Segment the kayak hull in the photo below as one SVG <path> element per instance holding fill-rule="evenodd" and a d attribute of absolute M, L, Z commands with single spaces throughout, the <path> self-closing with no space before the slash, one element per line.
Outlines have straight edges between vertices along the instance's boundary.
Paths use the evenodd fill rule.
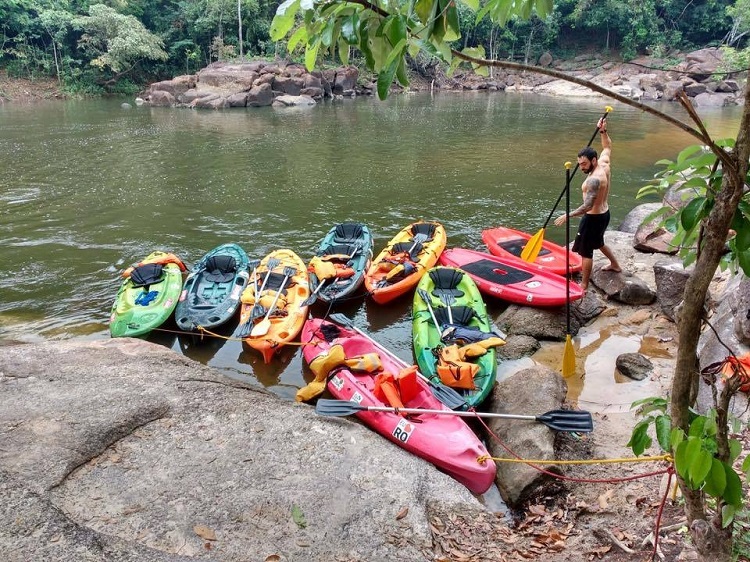
<path fill-rule="evenodd" d="M 241 297 L 242 301 L 239 328 L 240 333 L 244 333 L 242 341 L 262 354 L 265 363 L 270 363 L 276 353 L 298 336 L 307 316 L 309 306 L 301 306 L 310 295 L 306 266 L 299 256 L 289 249 L 281 249 L 272 252 L 262 259 L 256 270 L 256 278 L 251 280 Z M 278 291 L 284 299 L 278 298 L 272 314 L 265 323 L 266 313 L 251 320 L 251 313 L 256 301 L 254 289 L 256 280 L 259 290 L 263 285 L 263 280 L 269 272 L 271 276 L 264 289 L 260 294 L 259 304 L 266 305 L 265 312 L 269 310 Z M 284 284 L 284 270 L 288 267 L 293 273 Z M 279 261 L 275 267 L 269 269 L 269 263 L 271 259 Z M 266 331 L 259 328 L 262 322 L 267 327 Z M 251 333 L 256 329 L 256 335 Z"/>
<path fill-rule="evenodd" d="M 436 327 L 426 303 L 419 295 L 419 290 L 423 290 L 429 295 L 432 308 L 438 313 L 445 308 L 445 304 L 434 292 L 436 288 L 435 272 L 455 272 L 461 279 L 455 287 L 455 292 L 463 294 L 455 296 L 455 303 L 452 307 L 466 307 L 474 311 L 475 315 L 467 322 L 454 321 L 454 325 L 462 325 L 472 327 L 488 333 L 492 331 L 492 325 L 487 314 L 484 302 L 477 286 L 470 276 L 454 268 L 436 267 L 423 276 L 418 285 L 418 291 L 414 296 L 412 312 L 412 337 L 417 364 L 424 375 L 438 383 L 442 382 L 437 371 L 438 361 L 433 351 L 444 344 L 441 340 L 441 330 Z M 497 367 L 497 353 L 495 348 L 489 348 L 486 353 L 472 361 L 480 367 L 474 378 L 475 390 L 454 389 L 466 400 L 468 407 L 476 407 L 486 399 L 495 384 Z"/>
<path fill-rule="evenodd" d="M 563 306 L 566 302 L 566 278 L 549 272 L 538 266 L 518 260 L 504 258 L 485 253 L 466 249 L 457 248 L 447 250 L 441 255 L 440 264 L 460 268 L 470 276 L 483 294 L 516 304 L 528 306 L 543 307 Z M 579 285 L 571 281 L 569 284 L 570 300 L 574 301 L 582 298 L 584 292 Z"/>
<path fill-rule="evenodd" d="M 369 427 L 397 445 L 431 463 L 464 485 L 474 493 L 481 494 L 488 490 L 495 480 L 496 468 L 494 462 L 482 458 L 487 452 L 485 447 L 465 422 L 458 416 L 430 414 L 420 414 L 403 417 L 390 412 L 376 412 L 360 411 L 355 415 Z M 369 339 L 351 330 L 317 319 L 310 318 L 306 323 L 302 335 L 302 341 L 315 343 L 303 346 L 304 359 L 309 363 L 319 355 L 324 353 L 334 344 L 342 344 L 347 358 L 379 351 Z M 349 400 L 364 406 L 387 406 L 374 395 L 374 373 L 356 373 L 342 367 L 329 378 L 328 389 L 337 399 Z M 413 398 L 404 403 L 405 407 L 450 411 L 434 397 L 425 381 L 417 376 L 419 390 Z M 380 353 L 383 371 L 397 374 L 403 368 L 387 355 Z M 338 331 L 338 337 L 327 341 L 323 326 L 328 330 Z"/>
<path fill-rule="evenodd" d="M 233 317 L 239 308 L 241 295 L 248 283 L 250 275 L 248 269 L 249 259 L 245 251 L 236 244 L 231 243 L 220 245 L 207 253 L 195 265 L 186 280 L 175 311 L 175 320 L 180 329 L 190 331 L 202 328 L 214 328 L 227 322 Z"/>
<path fill-rule="evenodd" d="M 446 231 L 440 223 L 419 221 L 407 226 L 391 239 L 386 246 L 373 260 L 365 276 L 365 285 L 369 294 L 376 303 L 385 304 L 405 294 L 414 289 L 425 272 L 435 265 L 447 242 Z M 395 281 L 390 281 L 386 279 L 389 272 L 389 259 L 392 255 L 391 251 L 399 246 L 410 249 L 413 245 L 414 236 L 424 230 L 432 230 L 429 239 L 415 248 L 414 272 Z"/>
<path fill-rule="evenodd" d="M 505 227 L 498 227 L 482 231 L 482 238 L 490 253 L 499 257 L 523 262 L 520 256 L 523 249 L 531 237 L 528 233 Z M 533 264 L 551 273 L 564 276 L 566 272 L 566 265 L 565 248 L 544 239 L 539 254 Z M 582 270 L 582 257 L 578 254 L 569 250 L 570 267 L 569 272 L 574 273 Z"/>
<path fill-rule="evenodd" d="M 112 337 L 137 337 L 145 335 L 168 320 L 176 307 L 183 285 L 184 264 L 174 255 L 155 250 L 137 265 L 161 263 L 163 267 L 161 280 L 147 286 L 137 287 L 129 276 L 122 281 L 111 310 L 110 319 L 110 333 Z"/>
<path fill-rule="evenodd" d="M 317 292 L 317 299 L 328 304 L 343 300 L 351 297 L 363 286 L 365 273 L 371 262 L 373 251 L 373 237 L 368 227 L 361 223 L 341 223 L 331 228 L 320 244 L 315 256 L 324 257 L 339 254 L 352 255 L 349 260 L 338 260 L 341 264 L 353 270 L 354 274 L 350 277 L 325 280 L 325 285 Z M 310 289 L 315 292 L 320 282 L 314 272 L 310 272 Z"/>

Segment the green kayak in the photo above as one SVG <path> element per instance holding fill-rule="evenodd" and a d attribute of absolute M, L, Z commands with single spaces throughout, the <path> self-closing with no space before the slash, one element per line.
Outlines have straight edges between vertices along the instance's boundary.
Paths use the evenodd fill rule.
<path fill-rule="evenodd" d="M 133 337 L 145 335 L 168 319 L 177 305 L 183 285 L 183 273 L 186 269 L 182 261 L 173 254 L 155 251 L 133 267 L 128 268 L 123 274 L 124 279 L 117 294 L 110 316 L 110 332 L 112 337 Z"/>
<path fill-rule="evenodd" d="M 461 270 L 447 267 L 435 267 L 421 278 L 413 300 L 412 329 L 414 350 L 417 362 L 422 374 L 436 382 L 442 382 L 438 372 L 438 359 L 436 354 L 440 349 L 454 343 L 449 336 L 455 333 L 492 335 L 492 325 L 488 318 L 485 305 L 474 281 Z M 455 388 L 466 400 L 469 407 L 475 407 L 484 401 L 490 392 L 496 380 L 497 354 L 494 347 L 490 347 L 485 354 L 466 361 L 476 364 L 479 368 L 473 376 L 474 390 Z M 472 341 L 470 337 L 459 342 L 459 346 Z M 432 308 L 431 312 L 425 300 L 429 302 Z M 484 338 L 477 336 L 476 342 Z"/>

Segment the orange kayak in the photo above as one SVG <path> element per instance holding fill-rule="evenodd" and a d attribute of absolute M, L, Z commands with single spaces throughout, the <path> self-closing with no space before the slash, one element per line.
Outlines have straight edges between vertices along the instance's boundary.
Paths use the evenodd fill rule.
<path fill-rule="evenodd" d="M 269 363 L 275 354 L 287 343 L 296 338 L 305 322 L 309 307 L 302 304 L 310 295 L 307 269 L 305 263 L 292 250 L 282 249 L 271 252 L 262 260 L 241 297 L 242 306 L 238 334 L 249 346 L 259 351 L 263 356 L 265 363 Z"/>
<path fill-rule="evenodd" d="M 446 231 L 440 223 L 419 221 L 409 225 L 399 232 L 374 259 L 365 276 L 365 286 L 376 303 L 384 304 L 414 289 L 425 272 L 434 266 L 446 245 Z"/>

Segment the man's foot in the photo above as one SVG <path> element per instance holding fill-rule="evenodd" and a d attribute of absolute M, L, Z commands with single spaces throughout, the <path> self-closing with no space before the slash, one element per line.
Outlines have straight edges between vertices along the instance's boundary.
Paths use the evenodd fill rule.
<path fill-rule="evenodd" d="M 609 265 L 602 267 L 603 272 L 604 271 L 621 272 L 622 272 L 622 269 L 618 266 L 610 263 Z"/>

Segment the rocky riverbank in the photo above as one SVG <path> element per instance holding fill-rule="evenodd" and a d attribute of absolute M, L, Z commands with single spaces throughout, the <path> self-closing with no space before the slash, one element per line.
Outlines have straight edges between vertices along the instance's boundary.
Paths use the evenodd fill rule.
<path fill-rule="evenodd" d="M 652 530 L 660 497 L 659 476 L 622 484 L 556 482 L 525 465 L 498 463 L 498 485 L 503 496 L 515 509 L 510 520 L 489 495 L 478 501 L 458 483 L 350 419 L 317 417 L 309 405 L 289 403 L 224 377 L 165 348 L 136 340 L 115 340 L 4 346 L 0 361 L 0 515 L 0 545 L 8 562 L 36 560 L 187 560 L 192 559 L 290 561 L 457 560 L 486 561 L 517 557 L 558 562 L 600 555 L 623 546 L 644 554 L 651 546 L 641 541 Z M 651 355 L 645 381 L 624 382 L 614 374 L 607 392 L 610 402 L 626 402 L 627 386 L 663 396 L 669 391 L 677 330 L 664 310 L 675 310 L 661 297 L 660 285 L 674 285 L 675 278 L 659 282 L 659 261 L 674 265 L 675 257 L 635 252 L 633 234 L 609 231 L 606 238 L 625 266 L 623 275 L 604 272 L 597 261 L 592 290 L 576 309 L 582 341 L 594 331 L 617 331 L 625 337 L 658 339 L 660 351 Z M 516 353 L 517 372 L 498 384 L 489 407 L 500 412 L 527 413 L 556 408 L 565 397 L 565 385 L 557 374 L 562 348 L 564 329 L 560 311 L 505 312 L 495 322 L 510 332 L 509 347 L 518 339 L 542 339 L 531 331 L 553 323 L 560 332 L 546 335 L 530 366 L 522 363 L 534 347 Z M 594 412 L 595 433 L 575 439 L 554 434 L 543 425 L 523 422 L 489 424 L 488 446 L 493 457 L 509 456 L 501 442 L 525 458 L 592 459 L 631 456 L 625 446 L 635 419 L 627 409 L 573 400 L 574 405 Z M 603 479 L 657 470 L 643 465 L 563 467 L 550 462 L 550 468 L 573 477 Z M 681 508 L 669 502 L 662 524 L 672 526 L 661 547 L 672 558 L 685 548 L 678 536 Z M 724 272 L 713 283 L 712 302 L 734 302 L 743 295 Z M 587 349 L 578 349 L 576 377 L 585 378 Z M 640 295 L 634 303 L 622 303 L 628 295 Z M 735 326 L 731 314 L 720 321 Z M 635 284 L 642 290 L 623 290 Z"/>

